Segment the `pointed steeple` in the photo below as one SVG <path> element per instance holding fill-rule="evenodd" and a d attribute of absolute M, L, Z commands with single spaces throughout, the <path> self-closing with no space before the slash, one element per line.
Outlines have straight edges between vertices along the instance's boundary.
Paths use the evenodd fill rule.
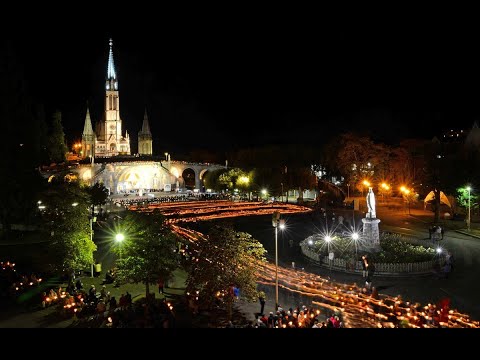
<path fill-rule="evenodd" d="M 140 132 L 140 134 L 145 135 L 149 135 L 151 138 L 151 132 L 149 126 L 148 118 L 147 113 L 147 109 L 145 109 L 145 112 L 143 121 L 142 128 Z"/>
<path fill-rule="evenodd" d="M 82 156 L 85 158 L 89 156 L 95 156 L 95 149 L 96 135 L 93 130 L 88 106 L 88 101 L 87 103 L 87 109 L 83 132 L 82 137 Z"/>
<path fill-rule="evenodd" d="M 109 56 L 107 69 L 107 73 L 106 90 L 114 90 L 112 91 L 118 90 L 118 86 L 115 69 L 113 55 L 113 41 L 111 38 L 109 41 L 110 50 L 109 48 Z"/>
<path fill-rule="evenodd" d="M 152 142 L 153 144 L 152 136 L 149 125 L 147 113 L 147 111 L 145 108 L 145 113 L 143 121 L 142 128 L 138 134 L 138 153 L 141 155 L 147 155 L 151 156 L 152 154 Z"/>
<path fill-rule="evenodd" d="M 92 135 L 94 134 L 90 116 L 89 112 L 88 103 L 87 104 L 87 109 L 85 121 L 84 126 L 83 135 Z"/>
<path fill-rule="evenodd" d="M 470 148 L 474 148 L 476 150 L 480 150 L 480 129 L 477 121 L 475 121 L 472 127 L 465 140 L 465 145 Z"/>

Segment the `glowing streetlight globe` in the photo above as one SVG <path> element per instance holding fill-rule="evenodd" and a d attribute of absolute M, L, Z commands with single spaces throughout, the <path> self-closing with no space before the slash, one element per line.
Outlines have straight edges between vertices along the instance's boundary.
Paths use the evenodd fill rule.
<path fill-rule="evenodd" d="M 358 240 L 359 238 L 359 234 L 357 233 L 353 233 L 352 236 L 353 241 L 354 240 Z"/>
<path fill-rule="evenodd" d="M 330 242 L 332 240 L 330 236 L 328 235 L 326 236 L 325 237 L 325 241 Z"/>
<path fill-rule="evenodd" d="M 117 242 L 121 242 L 125 239 L 124 235 L 120 233 L 121 234 L 116 234 L 115 239 Z"/>
<path fill-rule="evenodd" d="M 439 246 L 436 250 L 437 253 L 440 254 L 442 253 L 442 250 Z"/>

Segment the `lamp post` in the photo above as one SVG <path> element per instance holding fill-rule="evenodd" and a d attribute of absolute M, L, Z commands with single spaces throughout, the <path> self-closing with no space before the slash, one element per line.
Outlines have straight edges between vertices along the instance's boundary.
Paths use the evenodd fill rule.
<path fill-rule="evenodd" d="M 93 243 L 93 222 L 96 222 L 96 217 L 89 216 L 90 234 L 90 239 Z M 94 275 L 94 264 L 92 261 L 91 268 L 91 276 L 93 279 Z"/>
<path fill-rule="evenodd" d="M 285 229 L 285 223 L 284 219 L 280 220 L 280 213 L 279 211 L 275 211 L 272 216 L 272 224 L 275 230 L 275 309 L 277 312 L 279 304 L 278 279 L 278 228 L 282 229 L 281 230 Z"/>
<path fill-rule="evenodd" d="M 350 196 L 349 193 L 350 195 L 349 191 L 350 185 L 348 182 L 347 187 L 347 199 L 351 198 L 350 197 Z"/>
<path fill-rule="evenodd" d="M 326 243 L 327 241 L 327 248 L 328 254 L 330 265 L 330 270 L 332 270 L 333 260 L 333 259 L 330 255 L 330 243 L 332 240 L 331 236 L 330 235 L 326 235 L 325 238 Z"/>
<path fill-rule="evenodd" d="M 352 234 L 352 239 L 354 240 L 355 248 L 355 252 L 356 256 L 355 258 L 357 262 L 358 253 L 357 255 L 357 241 L 359 238 L 359 234 L 355 232 L 355 233 Z"/>
<path fill-rule="evenodd" d="M 125 238 L 125 237 L 122 233 L 118 233 L 117 235 L 116 233 L 115 239 L 119 244 L 119 251 L 120 249 L 119 256 L 121 260 L 122 258 L 122 247 L 121 245 Z"/>
<path fill-rule="evenodd" d="M 471 187 L 469 186 L 467 186 L 468 194 L 468 217 L 467 228 L 470 233 L 471 227 L 470 225 L 471 221 Z"/>

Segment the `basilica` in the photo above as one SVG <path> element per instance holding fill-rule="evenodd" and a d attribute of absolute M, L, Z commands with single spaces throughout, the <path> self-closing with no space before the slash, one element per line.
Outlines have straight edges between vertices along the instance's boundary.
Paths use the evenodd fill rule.
<path fill-rule="evenodd" d="M 120 115 L 118 81 L 115 69 L 113 55 L 113 42 L 110 38 L 109 45 L 110 47 L 109 52 L 105 90 L 105 98 L 104 117 L 102 121 L 97 121 L 94 132 L 88 106 L 86 115 L 82 137 L 82 158 L 92 157 L 96 158 L 103 157 L 101 158 L 123 155 L 131 155 L 130 137 L 127 131 L 123 134 L 122 129 L 122 122 Z M 146 110 L 145 113 L 142 128 L 138 135 L 138 155 L 152 155 L 152 136 L 150 129 Z"/>

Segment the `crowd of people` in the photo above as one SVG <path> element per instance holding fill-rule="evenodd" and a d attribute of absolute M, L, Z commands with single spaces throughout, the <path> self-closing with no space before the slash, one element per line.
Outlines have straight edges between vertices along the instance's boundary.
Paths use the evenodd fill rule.
<path fill-rule="evenodd" d="M 60 286 L 56 291 L 53 287 L 48 291 L 42 293 L 41 300 L 41 305 L 43 309 L 51 306 L 56 306 L 57 314 L 62 318 L 69 318 L 73 317 L 77 321 L 76 325 L 80 327 L 103 327 L 120 328 L 157 327 L 166 328 L 174 326 L 175 318 L 173 311 L 173 306 L 165 300 L 159 300 L 151 299 L 147 302 L 132 302 L 132 295 L 127 291 L 120 296 L 118 300 L 107 289 L 104 284 L 99 292 L 93 284 L 88 290 L 83 288 L 83 284 L 80 279 L 77 279 L 75 286 L 64 290 Z"/>
<path fill-rule="evenodd" d="M 15 263 L 10 261 L 6 261 L 4 262 L 0 262 L 0 298 L 7 298 L 14 299 L 24 292 L 32 288 L 38 286 L 42 282 L 42 278 L 34 273 L 30 273 L 29 275 L 23 274 L 17 271 Z"/>
<path fill-rule="evenodd" d="M 287 311 L 280 306 L 274 315 L 274 312 L 270 312 L 268 317 L 264 314 L 257 314 L 255 320 L 250 322 L 246 325 L 246 328 L 343 328 L 342 314 L 339 312 L 332 312 L 321 315 L 322 313 L 319 309 L 309 308 L 304 305 L 302 307 L 290 308 Z M 230 321 L 227 327 L 234 327 L 233 323 Z"/>
<path fill-rule="evenodd" d="M 194 201 L 222 200 L 231 200 L 232 196 L 228 194 L 210 193 L 193 193 L 191 194 L 182 194 L 157 197 L 124 199 L 121 198 L 112 200 L 112 202 L 118 206 L 122 206 L 127 208 L 132 205 L 139 206 L 145 206 L 159 204 L 179 202 Z"/>

